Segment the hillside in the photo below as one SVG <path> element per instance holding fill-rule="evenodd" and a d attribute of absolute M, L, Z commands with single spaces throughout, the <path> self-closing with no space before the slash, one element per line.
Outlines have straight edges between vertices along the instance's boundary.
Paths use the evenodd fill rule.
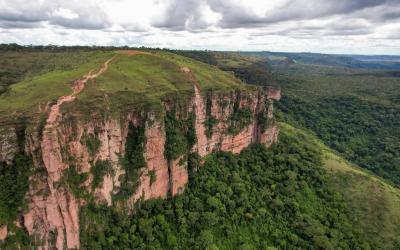
<path fill-rule="evenodd" d="M 382 71 L 370 72 L 358 69 L 296 63 L 272 65 L 265 58 L 236 53 L 147 50 L 114 50 L 64 51 L 59 49 L 53 60 L 44 60 L 40 68 L 22 67 L 0 98 L 0 249 L 30 248 L 40 246 L 51 249 L 287 249 L 397 249 L 400 245 L 400 191 L 397 187 L 398 135 L 398 80 Z M 49 51 L 29 51 L 42 58 L 47 58 Z M 6 52 L 22 58 L 27 51 Z M 10 65 L 22 59 L 3 62 Z"/>
<path fill-rule="evenodd" d="M 396 249 L 394 240 L 398 234 L 398 189 L 399 161 L 399 141 L 400 137 L 398 133 L 399 110 L 397 98 L 399 94 L 399 78 L 385 69 L 368 70 L 350 67 L 327 66 L 323 64 L 285 61 L 285 56 L 271 53 L 265 58 L 266 53 L 241 53 L 242 58 L 235 53 L 224 53 L 224 62 L 229 62 L 230 58 L 235 62 L 235 67 L 239 67 L 251 60 L 261 62 L 264 66 L 264 71 L 272 71 L 274 81 L 281 87 L 283 94 L 281 101 L 277 103 L 277 120 L 287 123 L 280 129 L 284 130 L 297 131 L 294 137 L 309 138 L 317 137 L 329 146 L 322 146 L 322 141 L 317 143 L 324 153 L 324 164 L 328 170 L 329 178 L 325 183 L 342 195 L 348 208 L 345 213 L 351 217 L 354 224 L 362 230 L 364 235 L 368 235 L 372 249 Z M 212 58 L 216 61 L 215 65 L 224 65 L 218 59 L 218 52 L 185 52 L 188 56 L 204 58 Z M 252 84 L 263 84 L 249 79 L 243 79 Z M 374 60 L 384 60 L 384 57 L 373 57 Z M 378 242 L 385 242 L 389 245 L 379 245 Z M 275 60 L 276 64 L 270 64 L 270 60 Z M 332 59 L 336 56 L 325 55 Z M 364 56 L 365 60 L 372 57 Z M 383 178 L 376 177 L 376 173 Z M 253 59 L 247 58 L 254 55 Z"/>
<path fill-rule="evenodd" d="M 23 80 L 17 83 L 5 80 L 1 83 L 10 87 L 0 98 L 0 106 L 1 122 L 24 118 L 29 119 L 40 113 L 40 109 L 44 109 L 49 102 L 54 102 L 59 96 L 70 94 L 70 88 L 74 80 L 82 77 L 90 71 L 99 68 L 104 61 L 116 55 L 108 70 L 97 79 L 95 85 L 88 84 L 88 89 L 78 98 L 87 104 L 96 105 L 93 98 L 106 94 L 114 100 L 116 105 L 125 105 L 119 102 L 124 98 L 137 99 L 141 101 L 152 99 L 160 105 L 160 98 L 178 93 L 183 96 L 193 94 L 193 82 L 188 75 L 183 73 L 179 68 L 184 66 L 191 67 L 200 89 L 208 90 L 212 88 L 216 90 L 223 89 L 241 89 L 242 83 L 227 73 L 220 73 L 216 68 L 171 54 L 158 52 L 146 53 L 132 57 L 127 53 L 118 53 L 110 51 L 68 52 L 70 51 L 53 53 L 43 52 L 17 52 L 13 51 L 2 54 L 6 59 L 2 61 L 6 69 L 20 65 L 20 57 L 27 57 L 27 61 L 23 61 L 28 65 L 37 64 L 29 61 L 38 58 L 43 69 L 29 68 L 14 78 Z M 169 72 L 163 76 L 162 72 Z M 20 70 L 24 69 L 24 64 Z M 214 81 L 213 85 L 209 84 Z"/>
<path fill-rule="evenodd" d="M 257 62 L 257 66 L 252 65 L 246 71 L 255 76 L 255 68 L 260 73 L 261 77 L 242 77 L 248 84 L 261 85 L 266 83 L 279 85 L 284 93 L 283 98 L 278 104 L 278 119 L 312 131 L 328 145 L 337 151 L 347 159 L 370 171 L 391 181 L 396 185 L 399 185 L 400 163 L 400 147 L 399 120 L 400 108 L 399 104 L 400 86 L 400 79 L 396 71 L 388 71 L 384 66 L 373 69 L 367 69 L 337 64 L 328 65 L 318 61 L 312 63 L 300 60 L 296 62 L 287 63 L 286 56 L 298 56 L 303 58 L 301 53 L 242 52 L 244 53 L 196 52 L 180 52 L 195 58 L 212 58 L 222 70 L 227 64 L 236 69 L 235 73 L 242 70 L 244 65 L 249 65 L 250 61 Z M 396 60 L 396 56 L 356 56 L 361 60 Z M 320 60 L 332 60 L 339 57 L 335 55 L 306 54 L 311 57 Z M 345 58 L 353 58 L 351 54 Z M 268 82 L 266 78 L 272 78 Z M 258 70 L 261 66 L 262 70 Z"/>
<path fill-rule="evenodd" d="M 88 206 L 82 214 L 86 227 L 82 232 L 82 248 L 87 249 L 129 248 L 192 249 L 283 249 L 287 248 L 316 249 L 397 249 L 400 243 L 399 209 L 400 199 L 400 190 L 343 159 L 314 136 L 306 132 L 286 124 L 281 124 L 280 141 L 269 150 L 256 145 L 245 150 L 239 156 L 228 153 L 216 153 L 208 156 L 205 160 L 204 167 L 196 173 L 198 161 L 190 161 L 189 187 L 182 195 L 166 200 L 152 200 L 137 204 L 135 216 L 127 216 L 112 208 Z"/>
<path fill-rule="evenodd" d="M 398 100 L 400 81 L 398 77 L 387 75 L 376 75 L 364 74 L 358 71 L 339 68 L 327 68 L 322 66 L 312 67 L 304 66 L 293 66 L 286 69 L 277 67 L 276 78 L 286 95 L 280 103 L 279 109 L 284 113 L 281 118 L 292 124 L 297 124 L 311 130 L 328 145 L 341 153 L 344 157 L 369 170 L 399 185 L 400 165 L 399 122 L 400 107 Z"/>
<path fill-rule="evenodd" d="M 287 124 L 281 124 L 282 130 L 297 138 L 302 138 L 319 150 L 322 154 L 323 165 L 327 172 L 327 178 L 326 183 L 331 189 L 342 197 L 346 207 L 345 212 L 349 217 L 352 223 L 362 232 L 372 249 L 396 249 L 400 243 L 400 189 L 395 187 L 383 179 L 376 176 L 372 173 L 364 170 L 358 166 L 344 159 L 314 136 L 308 132 L 293 127 Z"/>
<path fill-rule="evenodd" d="M 303 64 L 314 65 L 319 65 L 335 67 L 349 68 L 353 69 L 386 70 L 400 70 L 400 56 L 359 55 L 334 55 L 330 54 L 308 53 L 295 53 L 273 52 L 245 52 L 244 55 L 249 55 L 260 58 L 267 58 L 271 64 L 277 65 L 281 64 L 286 61 L 287 62 Z"/>
<path fill-rule="evenodd" d="M 11 84 L 1 96 L 0 111 L 1 128 L 0 133 L 0 166 L 2 182 L 0 188 L 0 240 L 6 240 L 5 245 L 12 248 L 19 244 L 42 246 L 47 249 L 81 248 L 80 234 L 82 223 L 80 216 L 87 206 L 110 206 L 123 213 L 132 213 L 137 202 L 144 200 L 174 196 L 183 193 L 189 178 L 188 163 L 195 158 L 201 159 L 215 151 L 239 153 L 252 143 L 259 143 L 269 147 L 277 140 L 279 129 L 273 117 L 273 102 L 281 97 L 279 89 L 269 87 L 259 88 L 245 84 L 229 73 L 221 71 L 216 67 L 163 51 L 135 50 L 94 51 L 87 62 L 75 67 L 39 73 L 20 82 Z"/>

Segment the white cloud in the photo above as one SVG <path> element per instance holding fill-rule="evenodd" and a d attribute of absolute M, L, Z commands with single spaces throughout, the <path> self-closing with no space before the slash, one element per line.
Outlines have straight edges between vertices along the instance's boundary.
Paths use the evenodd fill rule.
<path fill-rule="evenodd" d="M 52 15 L 54 16 L 63 18 L 68 19 L 74 19 L 79 18 L 79 15 L 75 12 L 69 9 L 61 8 L 60 8 L 55 11 L 54 11 Z"/>
<path fill-rule="evenodd" d="M 400 37 L 398 33 L 400 29 L 400 2 L 395 0 L 277 0 L 273 1 L 257 0 L 82 0 L 39 0 L 35 1 L 21 0 L 0 0 L 0 43 L 16 42 L 22 44 L 98 45 L 119 45 L 163 47 L 187 49 L 246 50 L 302 51 L 336 53 L 375 53 L 400 54 Z"/>

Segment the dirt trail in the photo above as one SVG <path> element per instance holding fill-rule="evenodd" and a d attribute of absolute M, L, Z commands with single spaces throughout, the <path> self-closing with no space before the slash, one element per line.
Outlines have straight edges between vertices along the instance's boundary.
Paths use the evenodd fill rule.
<path fill-rule="evenodd" d="M 105 62 L 102 66 L 96 73 L 92 73 L 92 71 L 91 71 L 81 79 L 75 80 L 74 84 L 72 87 L 73 92 L 71 95 L 63 96 L 58 99 L 57 103 L 52 106 L 50 110 L 49 116 L 47 120 L 47 125 L 46 123 L 45 129 L 49 128 L 49 126 L 52 126 L 55 121 L 56 121 L 59 114 L 59 110 L 60 106 L 64 103 L 73 101 L 76 97 L 75 96 L 81 92 L 85 87 L 85 85 L 88 81 L 93 79 L 96 78 L 107 70 L 110 62 L 115 59 L 116 55 Z"/>
<path fill-rule="evenodd" d="M 58 138 L 59 136 L 57 128 L 59 123 L 60 109 L 61 105 L 75 100 L 77 94 L 83 91 L 87 82 L 96 78 L 106 71 L 110 62 L 116 58 L 114 55 L 113 57 L 104 62 L 100 69 L 96 72 L 91 71 L 81 79 L 75 80 L 72 89 L 72 94 L 60 97 L 55 105 L 51 106 L 48 118 L 45 125 L 41 144 L 42 156 L 44 164 L 48 174 L 47 183 L 51 194 L 46 198 L 44 205 L 42 202 L 35 204 L 35 207 L 29 212 L 25 216 L 27 224 L 31 224 L 43 218 L 45 226 L 38 230 L 31 230 L 30 234 L 37 233 L 46 237 L 54 230 L 57 232 L 56 249 L 63 249 L 65 240 L 67 244 L 68 249 L 79 249 L 79 219 L 78 212 L 79 203 L 68 190 L 58 188 L 54 186 L 61 178 L 63 171 L 69 167 L 68 165 L 63 162 L 61 154 L 61 146 Z M 48 250 L 48 239 L 44 248 Z"/>
<path fill-rule="evenodd" d="M 195 147 L 195 149 L 200 156 L 202 157 L 206 155 L 207 151 L 208 139 L 206 135 L 206 129 L 204 124 L 206 119 L 205 106 L 206 106 L 200 92 L 197 80 L 189 67 L 184 66 L 180 68 L 180 71 L 189 76 L 189 80 L 192 81 L 194 88 L 194 94 L 193 101 L 196 120 L 195 118 L 195 128 L 197 140 Z"/>

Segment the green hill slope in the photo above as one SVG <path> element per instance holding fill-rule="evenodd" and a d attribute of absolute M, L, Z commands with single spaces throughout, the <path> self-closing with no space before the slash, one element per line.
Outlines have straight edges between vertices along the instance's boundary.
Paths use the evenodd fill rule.
<path fill-rule="evenodd" d="M 360 229 L 373 249 L 395 249 L 400 246 L 400 189 L 393 187 L 391 184 L 369 172 L 345 160 L 334 151 L 325 145 L 317 138 L 304 130 L 297 129 L 287 124 L 280 124 L 284 130 L 296 137 L 303 138 L 321 150 L 323 157 L 323 163 L 328 175 L 327 184 L 342 197 L 346 206 L 346 211 L 355 227 Z"/>
<path fill-rule="evenodd" d="M 38 61 L 44 63 L 43 70 L 30 70 L 30 75 L 21 75 L 20 78 L 25 78 L 22 81 L 11 85 L 6 92 L 2 93 L 0 97 L 0 122 L 4 122 L 23 117 L 27 119 L 33 118 L 41 113 L 40 108 L 44 109 L 49 102 L 54 102 L 61 96 L 71 93 L 70 84 L 75 80 L 81 78 L 91 70 L 98 68 L 105 61 L 112 56 L 113 52 L 93 52 L 57 53 L 56 59 L 50 60 L 46 62 L 40 61 L 49 57 L 48 53 L 44 52 L 38 52 L 30 55 L 41 59 Z M 20 60 L 25 57 L 25 52 L 13 52 L 14 56 Z M 28 52 L 27 61 L 31 63 L 24 62 L 30 65 L 35 64 Z M 17 61 L 16 63 L 21 64 Z M 12 62 L 7 63 L 12 64 Z"/>
<path fill-rule="evenodd" d="M 236 89 L 244 90 L 251 88 L 230 74 L 222 71 L 216 67 L 178 55 L 161 51 L 154 51 L 137 54 L 115 51 L 67 52 L 57 52 L 57 56 L 45 63 L 50 54 L 46 52 L 36 52 L 31 55 L 25 52 L 12 52 L 13 57 L 22 58 L 27 54 L 29 61 L 31 57 L 38 57 L 44 66 L 39 69 L 26 67 L 25 71 L 18 76 L 25 80 L 12 84 L 0 97 L 0 122 L 5 124 L 18 120 L 25 120 L 31 123 L 35 123 L 47 106 L 61 96 L 71 94 L 71 86 L 74 80 L 83 78 L 88 72 L 97 70 L 107 60 L 115 56 L 108 69 L 94 80 L 87 83 L 85 89 L 79 94 L 74 102 L 62 106 L 64 112 L 72 112 L 86 115 L 94 113 L 103 113 L 107 110 L 117 113 L 124 109 L 135 106 L 150 106 L 154 108 L 160 108 L 162 100 L 169 97 L 187 99 L 192 95 L 194 83 L 203 91 L 213 90 L 218 91 L 232 91 Z M 187 67 L 191 70 L 190 74 L 182 71 L 181 67 Z M 11 60 L 5 62 L 10 68 L 15 62 Z"/>
<path fill-rule="evenodd" d="M 107 108 L 111 114 L 116 114 L 129 108 L 138 109 L 142 107 L 158 110 L 162 107 L 162 101 L 170 99 L 186 101 L 194 94 L 194 83 L 203 91 L 230 91 L 251 89 L 251 86 L 247 86 L 242 82 L 230 74 L 222 71 L 216 67 L 181 56 L 166 52 L 156 51 L 141 54 L 131 55 L 119 54 L 113 62 L 109 66 L 108 70 L 87 85 L 85 90 L 78 96 L 76 101 L 65 107 L 65 112 L 71 112 L 86 115 L 90 114 L 94 116 L 93 111 L 98 111 L 103 112 Z M 189 68 L 191 72 L 183 72 L 183 67 Z"/>

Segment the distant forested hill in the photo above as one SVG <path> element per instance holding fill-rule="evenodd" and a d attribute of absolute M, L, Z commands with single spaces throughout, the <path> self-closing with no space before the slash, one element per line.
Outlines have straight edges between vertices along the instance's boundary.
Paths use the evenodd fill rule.
<path fill-rule="evenodd" d="M 348 159 L 384 178 L 400 186 L 400 70 L 388 70 L 387 66 L 400 68 L 397 61 L 400 57 L 392 56 L 369 56 L 331 55 L 303 53 L 248 52 L 242 53 L 216 52 L 178 52 L 196 58 L 212 58 L 216 65 L 222 69 L 233 71 L 241 79 L 251 84 L 273 84 L 282 87 L 283 99 L 276 105 L 280 111 L 280 119 L 293 125 L 305 128 L 313 132 L 327 144 Z M 244 77 L 239 74 L 245 68 L 251 77 Z"/>

